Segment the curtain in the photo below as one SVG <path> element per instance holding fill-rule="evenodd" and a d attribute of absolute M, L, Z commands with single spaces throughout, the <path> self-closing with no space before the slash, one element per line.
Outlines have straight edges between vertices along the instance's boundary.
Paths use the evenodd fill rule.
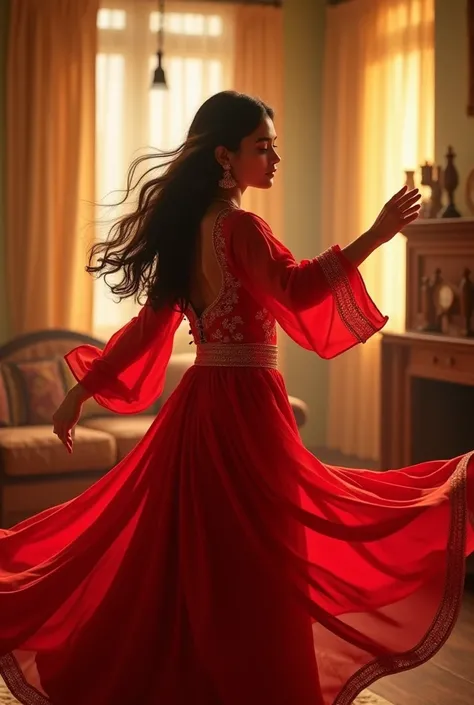
<path fill-rule="evenodd" d="M 135 157 L 156 150 L 173 149 L 182 143 L 196 110 L 212 94 L 231 87 L 234 51 L 234 7 L 227 4 L 170 1 L 166 3 L 163 65 L 168 86 L 167 90 L 150 90 L 152 76 L 156 63 L 158 16 L 156 0 L 103 0 L 98 17 L 99 39 L 97 63 L 97 139 L 96 162 L 97 184 L 96 194 L 98 203 L 96 238 L 104 238 L 114 218 L 121 214 L 121 209 L 108 208 L 120 199 L 128 168 Z M 134 315 L 138 307 L 132 297 L 117 304 L 101 278 L 94 280 L 94 302 L 93 331 L 100 337 L 107 338 Z M 177 335 L 177 347 L 187 351 L 188 340 L 187 327 L 183 326 Z"/>
<path fill-rule="evenodd" d="M 6 195 L 6 282 L 12 334 L 50 327 L 65 327 L 89 332 L 91 322 L 92 284 L 84 269 L 94 213 L 94 166 L 96 21 L 97 0 L 11 0 L 7 70 L 6 159 L 7 190 Z"/>
<path fill-rule="evenodd" d="M 284 139 L 283 88 L 283 14 L 281 8 L 268 6 L 237 5 L 236 9 L 235 24 L 235 51 L 233 87 L 238 91 L 259 97 L 275 110 L 275 125 L 278 138 L 277 142 L 279 155 L 283 156 Z M 244 195 L 242 206 L 248 210 L 256 213 L 266 220 L 280 239 L 284 239 L 283 226 L 283 179 L 278 175 L 271 190 L 265 191 L 253 189 L 247 191 Z"/>
<path fill-rule="evenodd" d="M 426 160 L 432 160 L 434 149 L 434 0 L 359 0 L 328 8 L 323 107 L 323 238 L 327 246 L 335 242 L 343 246 L 371 225 L 384 203 L 405 181 L 405 169 L 419 170 L 418 166 Z M 350 455 L 377 460 L 379 455 L 380 399 L 380 336 L 331 362 L 329 368 L 329 409 L 327 446 Z M 405 290 L 405 241 L 401 234 L 393 241 L 376 252 L 361 268 L 371 294 L 390 319 L 387 328 L 404 330 Z"/>
<path fill-rule="evenodd" d="M 274 122 L 277 135 L 277 151 L 282 158 L 284 167 L 284 119 L 283 104 L 284 57 L 283 12 L 281 7 L 242 5 L 235 5 L 235 45 L 233 65 L 233 89 L 260 98 L 274 110 L 275 114 Z M 281 240 L 285 240 L 284 225 L 284 202 L 283 179 L 280 171 L 274 180 L 272 188 L 268 190 L 248 189 L 242 199 L 242 208 L 257 214 L 269 223 L 276 236 Z M 279 327 L 279 368 L 283 373 L 287 364 L 287 338 Z"/>
<path fill-rule="evenodd" d="M 468 101 L 467 112 L 469 116 L 474 116 L 474 0 L 468 0 L 467 11 L 468 51 Z"/>
<path fill-rule="evenodd" d="M 0 344 L 6 341 L 8 337 L 8 320 L 9 316 L 7 304 L 7 296 L 5 278 L 6 274 L 5 251 L 6 230 L 5 215 L 5 191 L 6 187 L 5 170 L 5 146 L 6 142 L 5 135 L 6 91 L 5 83 L 6 65 L 7 30 L 8 24 L 9 2 L 4 2 L 0 4 Z"/>

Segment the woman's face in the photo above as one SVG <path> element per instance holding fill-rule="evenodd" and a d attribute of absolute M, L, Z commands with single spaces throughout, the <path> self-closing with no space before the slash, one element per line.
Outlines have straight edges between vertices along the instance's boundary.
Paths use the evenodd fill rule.
<path fill-rule="evenodd" d="M 267 189 L 273 185 L 273 180 L 280 158 L 276 150 L 276 134 L 273 122 L 269 117 L 264 117 L 259 126 L 253 133 L 242 140 L 239 150 L 235 153 L 228 153 L 228 161 L 231 166 L 232 175 L 240 188 L 244 190 L 248 187 Z"/>

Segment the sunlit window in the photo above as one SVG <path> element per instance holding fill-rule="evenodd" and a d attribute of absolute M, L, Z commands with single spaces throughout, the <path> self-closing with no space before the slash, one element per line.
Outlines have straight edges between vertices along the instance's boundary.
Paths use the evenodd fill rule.
<path fill-rule="evenodd" d="M 122 30 L 126 28 L 126 13 L 124 10 L 103 8 L 99 10 L 97 17 L 97 27 L 101 30 Z"/>
<path fill-rule="evenodd" d="M 217 37 L 222 35 L 223 31 L 223 18 L 218 15 L 206 15 L 202 14 L 169 12 L 165 14 L 164 29 L 166 33 L 177 34 L 181 34 L 191 36 L 204 36 Z M 150 14 L 150 20 L 149 27 L 150 31 L 156 33 L 159 28 L 159 12 L 154 12 Z"/>
<path fill-rule="evenodd" d="M 164 65 L 168 86 L 167 90 L 150 91 L 151 76 L 156 64 L 158 13 L 153 9 L 157 4 L 120 0 L 115 7 L 104 7 L 98 12 L 99 48 L 96 70 L 97 86 L 96 150 L 97 238 L 105 238 L 112 223 L 128 206 L 114 206 L 122 198 L 128 168 L 135 157 L 155 149 L 166 150 L 177 147 L 184 139 L 193 116 L 200 104 L 209 96 L 231 86 L 233 11 L 229 5 L 218 8 L 188 3 L 185 10 L 166 13 L 166 23 Z M 118 305 L 100 278 L 94 282 L 93 328 L 97 336 L 106 338 L 135 314 L 138 306 L 130 299 Z"/>

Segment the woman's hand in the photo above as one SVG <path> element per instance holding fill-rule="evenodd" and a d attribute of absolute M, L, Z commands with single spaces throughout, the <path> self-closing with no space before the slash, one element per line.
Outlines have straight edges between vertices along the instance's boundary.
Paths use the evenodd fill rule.
<path fill-rule="evenodd" d="M 83 403 L 89 396 L 78 384 L 70 390 L 61 404 L 53 415 L 53 432 L 65 446 L 68 452 L 72 454 L 73 445 L 72 430 L 77 423 L 80 417 Z"/>
<path fill-rule="evenodd" d="M 418 216 L 420 208 L 420 202 L 421 195 L 417 189 L 408 191 L 406 185 L 386 203 L 372 227 L 345 247 L 342 251 L 346 258 L 353 266 L 358 267 L 381 245 L 389 241 L 409 223 L 415 220 Z"/>
<path fill-rule="evenodd" d="M 420 203 L 421 195 L 418 189 L 413 189 L 409 191 L 405 185 L 401 190 L 392 197 L 385 205 L 370 230 L 377 244 L 380 245 L 389 241 L 407 225 L 418 218 L 421 205 Z"/>

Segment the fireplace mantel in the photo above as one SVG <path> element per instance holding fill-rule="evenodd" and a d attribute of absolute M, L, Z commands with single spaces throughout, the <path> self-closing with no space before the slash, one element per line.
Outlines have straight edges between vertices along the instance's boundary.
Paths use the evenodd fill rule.
<path fill-rule="evenodd" d="M 417 398 L 423 387 L 416 380 L 432 380 L 471 387 L 474 401 L 474 337 L 464 335 L 465 321 L 461 314 L 459 300 L 459 285 L 466 267 L 474 273 L 474 218 L 418 221 L 404 231 L 407 241 L 406 331 L 400 334 L 386 333 L 382 337 L 381 468 L 385 469 L 411 465 L 415 462 L 431 459 L 428 444 L 420 459 L 419 438 L 414 439 L 414 433 L 422 429 L 422 435 L 428 439 L 431 428 L 423 428 L 419 410 L 423 400 Z M 423 276 L 433 280 L 437 269 L 438 275 L 454 292 L 455 300 L 451 309 L 444 316 L 435 316 L 437 330 L 429 330 L 426 314 L 426 298 L 423 299 L 422 284 Z M 442 426 L 446 439 L 446 447 L 451 450 L 456 446 L 455 429 L 449 422 Z M 438 385 L 436 395 L 440 389 L 439 408 L 441 414 L 443 406 L 442 392 L 443 385 Z M 474 446 L 474 426 L 470 448 L 460 447 L 454 454 L 462 453 Z M 432 423 L 433 417 L 430 410 L 426 415 L 426 425 Z M 451 412 L 466 413 L 453 405 Z M 434 424 L 432 432 L 439 433 L 439 425 Z M 416 440 L 418 445 L 415 453 Z"/>

